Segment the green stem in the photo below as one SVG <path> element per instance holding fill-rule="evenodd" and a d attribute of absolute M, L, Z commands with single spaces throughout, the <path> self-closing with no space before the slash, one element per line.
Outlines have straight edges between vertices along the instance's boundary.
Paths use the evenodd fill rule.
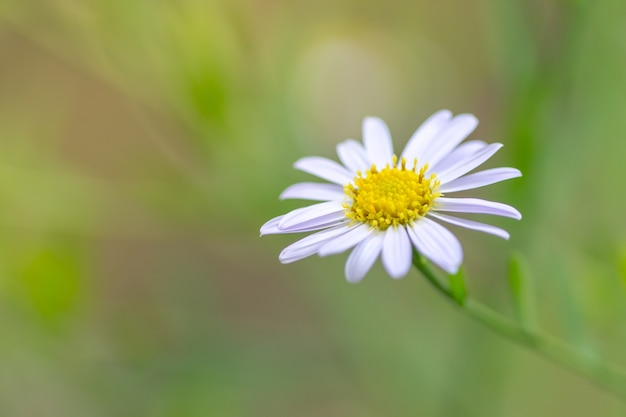
<path fill-rule="evenodd" d="M 517 323 L 479 302 L 468 297 L 461 303 L 456 299 L 451 291 L 438 277 L 421 255 L 416 254 L 413 262 L 415 266 L 437 290 L 455 305 L 471 317 L 489 328 L 493 331 L 530 349 L 537 351 L 545 357 L 583 376 L 592 382 L 618 396 L 626 402 L 626 374 L 617 370 L 611 365 L 604 362 L 597 358 L 581 352 L 546 334 L 536 331 L 531 331 L 523 328 Z"/>

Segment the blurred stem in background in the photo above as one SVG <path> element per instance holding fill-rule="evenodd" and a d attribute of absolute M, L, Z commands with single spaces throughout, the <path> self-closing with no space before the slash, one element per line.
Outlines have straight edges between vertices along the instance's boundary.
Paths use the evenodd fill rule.
<path fill-rule="evenodd" d="M 431 267 L 426 259 L 418 253 L 415 253 L 413 264 L 435 288 L 445 297 L 454 303 L 466 314 L 500 335 L 541 354 L 553 361 L 583 376 L 603 388 L 615 394 L 626 401 L 626 373 L 619 371 L 612 365 L 604 362 L 598 357 L 589 355 L 585 352 L 562 342 L 541 331 L 534 320 L 535 316 L 534 306 L 531 300 L 532 296 L 526 289 L 530 286 L 529 278 L 521 263 L 521 254 L 511 259 L 510 282 L 516 309 L 519 313 L 517 321 L 513 321 L 501 314 L 468 296 L 465 287 L 462 268 L 456 275 L 449 275 L 449 284 L 445 285 Z M 526 317 L 533 317 L 532 322 L 527 321 Z"/>

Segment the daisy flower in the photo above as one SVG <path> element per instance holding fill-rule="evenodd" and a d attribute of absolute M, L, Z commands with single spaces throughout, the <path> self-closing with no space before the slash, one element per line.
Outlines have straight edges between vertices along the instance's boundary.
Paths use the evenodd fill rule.
<path fill-rule="evenodd" d="M 479 231 L 508 239 L 510 235 L 501 228 L 448 214 L 453 213 L 486 214 L 521 219 L 521 213 L 513 207 L 502 203 L 473 198 L 451 198 L 448 194 L 477 188 L 520 176 L 522 172 L 513 168 L 495 168 L 467 174 L 495 154 L 503 145 L 498 143 L 488 144 L 477 139 L 461 143 L 476 128 L 478 121 L 475 116 L 468 114 L 453 115 L 448 110 L 441 110 L 427 119 L 411 137 L 399 158 L 394 153 L 390 132 L 383 120 L 373 117 L 365 118 L 362 129 L 363 144 L 349 138 L 336 147 L 341 164 L 329 159 L 315 156 L 302 158 L 293 164 L 295 168 L 316 176 L 329 183 L 305 182 L 292 185 L 280 195 L 280 199 L 302 199 L 320 202 L 271 219 L 261 227 L 261 235 L 286 233 L 315 232 L 286 247 L 279 256 L 281 263 L 290 263 L 315 254 L 322 256 L 337 254 L 352 249 L 345 266 L 345 274 L 348 282 L 358 282 L 366 275 L 379 256 L 385 269 L 392 278 L 402 278 L 410 271 L 414 249 L 449 274 L 455 274 L 463 262 L 463 250 L 458 240 L 441 222 Z"/>

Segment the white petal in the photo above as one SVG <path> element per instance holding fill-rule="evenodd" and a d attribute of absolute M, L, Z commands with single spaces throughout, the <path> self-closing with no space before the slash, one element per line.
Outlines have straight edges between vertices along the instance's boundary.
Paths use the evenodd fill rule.
<path fill-rule="evenodd" d="M 461 246 L 458 240 L 449 230 L 435 222 L 427 218 L 422 218 L 411 227 L 407 229 L 409 236 L 419 252 L 448 273 L 453 274 L 457 272 L 463 260 L 463 254 Z"/>
<path fill-rule="evenodd" d="M 472 155 L 462 159 L 460 159 L 446 170 L 437 173 L 437 178 L 440 180 L 441 184 L 445 184 L 465 174 L 485 162 L 499 150 L 504 145 L 497 143 L 493 143 L 483 148 Z"/>
<path fill-rule="evenodd" d="M 390 276 L 395 279 L 404 277 L 409 271 L 411 267 L 412 257 L 412 247 L 405 227 L 390 227 L 385 231 L 385 235 L 381 259 L 384 266 Z"/>
<path fill-rule="evenodd" d="M 348 225 L 350 223 L 349 219 L 344 218 L 340 220 L 326 223 L 319 224 L 315 223 L 315 224 L 304 227 L 294 228 L 287 230 L 283 230 L 279 228 L 278 223 L 286 216 L 282 215 L 270 220 L 264 224 L 261 228 L 261 236 L 271 234 L 286 234 L 306 232 L 314 231 L 333 226 L 337 225 L 342 224 Z"/>
<path fill-rule="evenodd" d="M 453 118 L 444 128 L 431 142 L 425 150 L 422 158 L 422 162 L 434 166 L 445 157 L 462 141 L 475 129 L 478 124 L 476 117 L 470 114 L 461 114 Z"/>
<path fill-rule="evenodd" d="M 510 236 L 508 232 L 500 228 L 490 225 L 474 221 L 456 217 L 445 215 L 438 213 L 430 212 L 429 215 L 440 220 L 447 222 L 451 224 L 473 230 L 479 231 L 497 236 L 502 238 L 508 240 Z"/>
<path fill-rule="evenodd" d="M 487 146 L 486 142 L 478 140 L 472 140 L 463 143 L 458 146 L 437 164 L 429 167 L 428 173 L 432 172 L 437 173 L 445 171 L 451 166 L 455 164 L 459 161 L 471 155 Z"/>
<path fill-rule="evenodd" d="M 517 169 L 513 168 L 495 168 L 474 173 L 454 180 L 440 187 L 440 191 L 446 193 L 472 189 L 493 184 L 505 180 L 522 176 L 521 172 Z"/>
<path fill-rule="evenodd" d="M 282 200 L 285 199 L 301 199 L 321 201 L 338 200 L 343 200 L 346 196 L 342 187 L 336 184 L 318 183 L 302 182 L 304 183 L 298 183 L 290 186 L 282 192 L 279 198 Z"/>
<path fill-rule="evenodd" d="M 388 127 L 382 119 L 374 117 L 365 117 L 363 124 L 363 141 L 369 158 L 379 169 L 384 167 L 388 164 L 392 164 L 393 147 L 390 133 Z"/>
<path fill-rule="evenodd" d="M 290 263 L 315 254 L 326 242 L 331 241 L 348 232 L 351 228 L 346 224 L 344 224 L 321 231 L 305 237 L 291 244 L 284 249 L 279 256 L 280 263 Z"/>
<path fill-rule="evenodd" d="M 409 237 L 419 253 L 441 268 L 446 272 L 455 270 L 455 267 L 446 256 L 446 254 L 440 251 L 440 250 L 433 240 L 428 237 L 422 232 L 417 232 L 410 228 L 407 229 Z"/>
<path fill-rule="evenodd" d="M 367 154 L 365 149 L 361 143 L 351 139 L 349 139 L 337 145 L 337 153 L 342 163 L 355 175 L 359 171 L 364 172 L 371 167 L 372 163 Z"/>
<path fill-rule="evenodd" d="M 346 277 L 349 282 L 354 283 L 359 282 L 367 273 L 369 271 L 379 255 L 383 245 L 384 233 L 374 233 L 365 240 L 356 246 L 349 256 L 346 263 L 345 270 Z"/>
<path fill-rule="evenodd" d="M 280 233 L 285 234 L 291 234 L 298 233 L 319 231 L 330 227 L 341 225 L 349 225 L 350 223 L 349 219 L 344 219 L 332 221 L 324 221 L 324 219 L 320 219 L 319 223 L 312 223 L 308 225 L 297 227 L 290 228 L 287 230 L 281 230 Z"/>
<path fill-rule="evenodd" d="M 297 209 L 292 211 L 287 214 L 280 220 L 278 225 L 279 229 L 285 232 L 294 231 L 301 231 L 305 228 L 309 229 L 313 227 L 322 228 L 328 226 L 328 224 L 337 222 L 345 219 L 345 210 L 340 202 L 332 201 L 312 205 L 307 207 Z"/>
<path fill-rule="evenodd" d="M 401 157 L 406 159 L 407 164 L 411 165 L 416 157 L 421 162 L 427 162 L 421 160 L 425 149 L 429 146 L 431 142 L 452 117 L 452 113 L 447 110 L 440 110 L 432 115 L 416 130 L 407 143 Z"/>
<path fill-rule="evenodd" d="M 374 230 L 365 224 L 359 224 L 354 227 L 348 232 L 341 237 L 325 243 L 318 252 L 321 257 L 341 253 L 353 247 L 368 237 Z"/>
<path fill-rule="evenodd" d="M 271 219 L 261 226 L 260 231 L 260 236 L 271 234 L 276 234 L 283 233 L 278 227 L 279 222 L 283 219 L 284 215 L 283 217 L 282 215 Z"/>
<path fill-rule="evenodd" d="M 294 168 L 298 169 L 334 183 L 341 185 L 346 185 L 352 181 L 354 176 L 350 171 L 335 161 L 321 157 L 314 156 L 312 157 L 305 157 L 300 159 L 294 163 Z"/>
<path fill-rule="evenodd" d="M 435 211 L 456 212 L 488 214 L 495 215 L 517 219 L 521 219 L 521 213 L 513 207 L 505 204 L 486 200 L 471 198 L 445 198 L 441 197 L 436 199 Z"/>

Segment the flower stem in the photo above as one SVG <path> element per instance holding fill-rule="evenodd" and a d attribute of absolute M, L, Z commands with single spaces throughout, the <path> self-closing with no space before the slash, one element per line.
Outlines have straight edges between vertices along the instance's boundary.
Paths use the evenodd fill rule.
<path fill-rule="evenodd" d="M 440 293 L 469 316 L 502 336 L 539 353 L 550 360 L 575 372 L 626 401 L 626 374 L 616 369 L 611 365 L 594 356 L 585 353 L 556 339 L 551 336 L 536 330 L 527 330 L 512 320 L 479 302 L 468 297 L 460 304 L 450 289 L 443 283 L 432 269 L 424 257 L 416 253 L 413 259 L 414 265 Z"/>

